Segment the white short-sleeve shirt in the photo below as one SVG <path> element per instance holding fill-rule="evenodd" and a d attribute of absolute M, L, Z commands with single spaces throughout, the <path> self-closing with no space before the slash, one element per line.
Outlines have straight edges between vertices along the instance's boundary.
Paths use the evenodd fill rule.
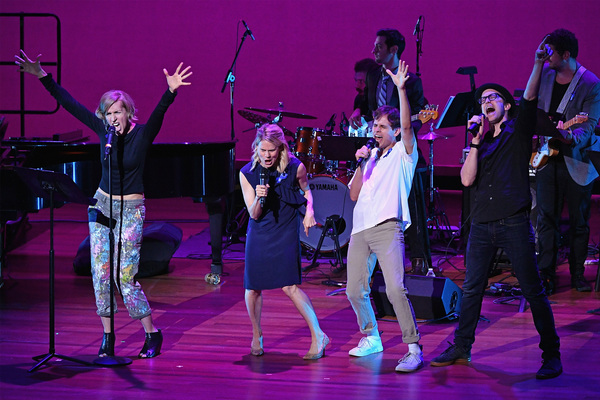
<path fill-rule="evenodd" d="M 353 214 L 353 225 L 352 234 L 371 228 L 385 221 L 392 219 L 397 219 L 402 221 L 403 230 L 407 228 L 411 222 L 408 204 L 408 199 L 418 159 L 418 153 L 414 137 L 412 154 L 408 155 L 404 143 L 400 140 L 386 153 L 382 154 L 381 158 L 377 158 L 377 148 L 371 150 L 370 158 L 362 163 L 363 177 L 363 182 Z M 351 188 L 354 179 L 348 184 Z"/>

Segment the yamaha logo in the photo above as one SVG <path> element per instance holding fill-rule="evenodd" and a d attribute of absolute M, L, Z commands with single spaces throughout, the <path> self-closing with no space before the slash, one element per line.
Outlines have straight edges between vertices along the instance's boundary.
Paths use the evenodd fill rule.
<path fill-rule="evenodd" d="M 310 183 L 309 185 L 311 190 L 333 191 L 334 190 L 336 191 L 340 189 L 338 189 L 338 185 L 334 184 L 320 184 Z"/>

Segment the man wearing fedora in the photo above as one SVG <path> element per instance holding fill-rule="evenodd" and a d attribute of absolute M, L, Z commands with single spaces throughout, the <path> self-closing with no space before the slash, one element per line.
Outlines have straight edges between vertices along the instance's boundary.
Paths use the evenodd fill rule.
<path fill-rule="evenodd" d="M 481 106 L 481 115 L 476 115 L 468 121 L 468 126 L 480 125 L 470 145 L 470 151 L 461 170 L 461 182 L 473 190 L 472 222 L 465 257 L 466 271 L 459 324 L 454 334 L 454 343 L 440 355 L 431 361 L 431 366 L 438 367 L 454 364 L 467 364 L 471 359 L 471 349 L 475 339 L 475 331 L 480 315 L 484 292 L 487 285 L 489 268 L 498 250 L 502 248 L 510 260 L 524 296 L 530 305 L 535 326 L 540 336 L 543 363 L 535 377 L 539 379 L 554 378 L 562 373 L 558 337 L 555 327 L 553 313 L 543 287 L 537 267 L 535 248 L 535 238 L 529 215 L 531 204 L 528 165 L 532 150 L 532 136 L 536 125 L 537 101 L 542 67 L 548 56 L 544 50 L 545 46 L 543 41 L 536 52 L 534 67 L 522 98 L 518 115 L 514 98 L 507 89 L 500 85 L 492 83 L 482 85 L 475 91 L 475 99 Z M 489 124 L 487 132 L 483 128 L 485 118 Z"/>

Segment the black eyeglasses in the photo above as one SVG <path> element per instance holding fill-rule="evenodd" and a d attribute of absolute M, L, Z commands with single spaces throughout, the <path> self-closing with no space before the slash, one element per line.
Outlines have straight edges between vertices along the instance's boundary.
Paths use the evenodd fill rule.
<path fill-rule="evenodd" d="M 488 100 L 491 101 L 497 100 L 499 98 L 504 99 L 500 94 L 496 93 L 491 93 L 490 95 L 479 98 L 478 101 L 479 104 L 483 104 L 487 102 Z"/>

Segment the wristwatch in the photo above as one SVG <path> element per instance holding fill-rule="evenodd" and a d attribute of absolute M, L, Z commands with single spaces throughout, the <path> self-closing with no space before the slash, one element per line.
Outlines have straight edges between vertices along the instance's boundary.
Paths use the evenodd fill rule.
<path fill-rule="evenodd" d="M 478 144 L 471 142 L 469 146 L 471 147 L 469 148 L 474 148 L 478 149 L 480 148 L 482 144 L 480 143 L 476 143 Z"/>

